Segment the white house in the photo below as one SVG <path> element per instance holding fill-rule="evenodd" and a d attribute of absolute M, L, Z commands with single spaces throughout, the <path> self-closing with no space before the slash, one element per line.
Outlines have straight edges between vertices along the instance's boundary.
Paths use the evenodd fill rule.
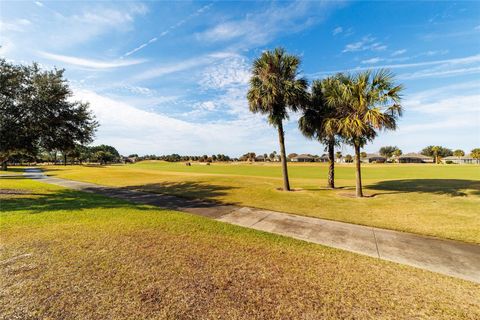
<path fill-rule="evenodd" d="M 446 157 L 441 160 L 442 163 L 446 163 L 465 164 L 480 164 L 480 159 L 476 159 L 469 155 L 465 156 L 459 156 L 461 157 L 454 156 L 450 156 Z"/>

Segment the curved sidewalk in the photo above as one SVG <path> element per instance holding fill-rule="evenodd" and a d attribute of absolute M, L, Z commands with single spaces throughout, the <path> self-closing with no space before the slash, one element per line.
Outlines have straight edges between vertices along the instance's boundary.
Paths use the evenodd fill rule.
<path fill-rule="evenodd" d="M 140 204 L 154 205 L 164 208 L 187 212 L 211 218 L 220 221 L 254 229 L 282 235 L 378 258 L 416 267 L 475 282 L 480 283 L 480 245 L 466 243 L 365 226 L 333 221 L 253 208 L 230 205 L 221 205 L 200 200 L 187 199 L 163 194 L 156 194 L 99 185 L 45 176 L 39 169 L 27 169 L 25 173 L 26 178 L 40 179 L 44 182 L 78 190 L 95 193 Z"/>

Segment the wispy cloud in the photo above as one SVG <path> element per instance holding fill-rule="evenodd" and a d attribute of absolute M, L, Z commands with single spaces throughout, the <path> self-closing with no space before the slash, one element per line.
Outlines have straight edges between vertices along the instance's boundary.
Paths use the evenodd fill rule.
<path fill-rule="evenodd" d="M 194 18 L 199 16 L 208 10 L 214 4 L 212 3 L 209 4 L 204 6 L 197 10 L 196 11 L 185 18 L 172 25 L 162 32 L 157 36 L 152 38 L 148 41 L 142 44 L 130 51 L 124 54 L 124 58 L 125 57 L 129 56 L 141 50 L 151 44 L 155 42 L 160 38 L 165 36 L 174 30 L 178 28 L 190 20 Z"/>
<path fill-rule="evenodd" d="M 235 55 L 228 58 L 220 60 L 207 68 L 203 71 L 202 78 L 199 85 L 206 89 L 213 89 L 215 90 L 224 89 L 236 86 L 243 86 L 247 85 L 250 77 L 250 68 L 245 57 Z"/>
<path fill-rule="evenodd" d="M 376 58 L 373 58 L 361 61 L 362 64 L 375 64 L 379 62 L 383 61 L 383 59 L 378 57 L 374 57 Z"/>
<path fill-rule="evenodd" d="M 128 66 L 135 65 L 145 62 L 145 60 L 128 60 L 108 61 L 104 61 L 88 59 L 70 56 L 55 54 L 47 52 L 39 51 L 39 55 L 45 58 L 55 61 L 75 66 L 83 67 L 93 69 L 109 69 Z"/>
<path fill-rule="evenodd" d="M 382 42 L 376 41 L 376 38 L 370 36 L 366 36 L 359 40 L 359 41 L 348 44 L 347 44 L 342 52 L 344 53 L 348 52 L 352 52 L 367 51 L 367 50 L 374 51 L 382 51 L 386 49 L 387 49 L 387 45 L 383 44 Z"/>
<path fill-rule="evenodd" d="M 405 49 L 399 49 L 401 50 L 397 50 L 392 53 L 391 56 L 395 56 L 393 57 L 397 56 L 402 55 L 408 51 Z"/>
<path fill-rule="evenodd" d="M 446 59 L 413 63 L 394 64 L 390 64 L 375 66 L 375 68 L 400 69 L 401 68 L 411 68 L 429 66 L 437 65 L 456 66 L 460 65 L 476 63 L 480 62 L 480 54 L 461 58 Z M 352 68 L 348 68 L 341 70 L 336 70 L 317 73 L 311 74 L 310 75 L 314 76 L 350 71 L 358 71 L 371 69 L 371 67 L 356 67 Z"/>
<path fill-rule="evenodd" d="M 151 79 L 156 78 L 170 74 L 192 69 L 197 67 L 206 65 L 218 60 L 230 57 L 235 56 L 235 54 L 227 52 L 217 52 L 215 53 L 209 54 L 198 57 L 193 58 L 159 66 L 155 67 L 136 75 L 131 79 L 134 81 L 139 81 Z"/>
<path fill-rule="evenodd" d="M 334 30 L 333 28 L 332 35 L 334 35 L 334 36 L 343 32 L 343 28 L 339 26 L 340 27 L 336 27 Z"/>
<path fill-rule="evenodd" d="M 124 101 L 104 96 L 90 90 L 79 90 L 74 88 L 74 99 L 89 101 L 92 109 L 101 125 L 98 134 L 99 138 L 95 143 L 103 143 L 116 146 L 121 153 L 166 154 L 182 151 L 197 154 L 218 152 L 236 156 L 244 150 L 260 151 L 264 148 L 271 150 L 276 147 L 275 133 L 259 116 L 251 114 L 249 118 L 196 123 L 178 119 L 158 113 L 138 109 Z M 216 108 L 215 102 L 205 102 L 199 108 Z M 215 132 L 215 139 L 212 139 L 212 132 Z"/>
<path fill-rule="evenodd" d="M 339 4 L 325 1 L 317 2 L 297 1 L 285 6 L 281 6 L 273 5 L 268 9 L 247 14 L 245 18 L 241 19 L 226 21 L 197 34 L 198 41 L 217 42 L 223 42 L 234 41 L 233 47 L 240 48 L 248 48 L 252 46 L 266 44 L 279 34 L 290 34 L 298 32 L 321 21 L 328 13 L 331 8 Z"/>
<path fill-rule="evenodd" d="M 16 19 L 8 22 L 6 21 L 0 21 L 0 32 L 13 31 L 17 32 L 21 32 L 26 31 L 26 28 L 32 25 L 31 21 L 27 19 Z"/>
<path fill-rule="evenodd" d="M 35 1 L 34 3 L 39 7 L 44 7 L 44 4 L 43 3 L 39 1 Z"/>

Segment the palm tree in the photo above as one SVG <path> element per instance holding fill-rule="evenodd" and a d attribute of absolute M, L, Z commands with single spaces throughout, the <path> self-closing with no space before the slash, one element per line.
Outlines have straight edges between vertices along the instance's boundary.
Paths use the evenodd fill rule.
<path fill-rule="evenodd" d="M 440 146 L 433 146 L 432 148 L 432 152 L 434 156 L 434 160 L 437 165 L 439 162 L 439 158 L 438 160 L 439 156 Z"/>
<path fill-rule="evenodd" d="M 327 78 L 322 80 L 315 80 L 312 85 L 310 100 L 310 103 L 303 110 L 303 114 L 299 120 L 299 128 L 303 135 L 311 139 L 315 139 L 326 146 L 328 154 L 329 167 L 328 176 L 328 187 L 335 188 L 334 179 L 334 165 L 335 161 L 334 156 L 334 149 L 337 144 L 336 134 L 333 132 L 327 132 L 325 129 L 325 120 L 331 118 L 335 118 L 336 109 L 326 103 L 325 94 L 325 88 L 336 81 L 332 78 Z"/>
<path fill-rule="evenodd" d="M 271 125 L 277 128 L 278 132 L 281 156 L 283 176 L 283 190 L 289 191 L 290 189 L 286 159 L 283 124 L 283 120 L 288 119 L 288 109 L 296 111 L 308 101 L 308 94 L 306 90 L 308 85 L 306 79 L 298 77 L 300 62 L 299 57 L 287 54 L 283 48 L 276 48 L 275 50 L 263 52 L 261 56 L 253 62 L 252 75 L 250 82 L 250 87 L 247 96 L 250 111 L 254 113 L 266 114 Z"/>
<path fill-rule="evenodd" d="M 369 141 L 373 140 L 377 135 L 379 130 L 395 130 L 398 117 L 402 116 L 402 108 L 400 104 L 401 98 L 400 92 L 403 90 L 403 85 L 394 85 L 394 76 L 390 71 L 382 69 L 374 73 L 367 71 L 361 72 L 354 75 L 350 74 L 341 74 L 337 75 L 337 85 L 330 87 L 333 91 L 326 95 L 327 99 L 327 103 L 341 110 L 339 116 L 327 120 L 325 125 L 327 131 L 334 132 L 339 132 L 342 137 L 354 147 L 355 153 L 356 175 L 356 197 L 363 197 L 361 173 L 360 149 Z"/>

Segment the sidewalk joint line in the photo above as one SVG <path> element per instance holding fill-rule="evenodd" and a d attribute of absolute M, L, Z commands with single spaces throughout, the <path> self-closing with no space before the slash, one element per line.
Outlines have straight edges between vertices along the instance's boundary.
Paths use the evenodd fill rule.
<path fill-rule="evenodd" d="M 382 258 L 380 256 L 378 245 L 378 244 L 374 228 L 372 228 L 372 232 L 373 234 L 376 247 L 376 251 L 377 251 L 378 258 Z"/>

